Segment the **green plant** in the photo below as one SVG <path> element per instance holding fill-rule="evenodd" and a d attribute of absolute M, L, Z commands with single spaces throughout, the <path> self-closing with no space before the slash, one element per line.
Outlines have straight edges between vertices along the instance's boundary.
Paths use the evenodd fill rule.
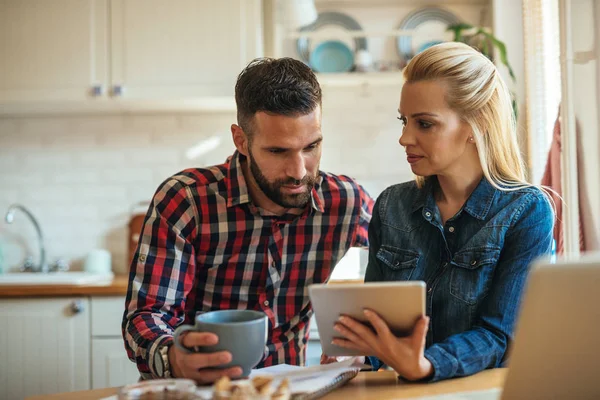
<path fill-rule="evenodd" d="M 497 48 L 500 61 L 507 69 L 513 83 L 516 84 L 516 77 L 513 70 L 508 61 L 506 45 L 492 34 L 481 27 L 476 27 L 470 24 L 464 23 L 460 23 L 448 26 L 447 30 L 453 32 L 454 36 L 453 40 L 457 42 L 462 42 L 471 45 L 491 60 L 494 60 L 494 50 Z M 518 115 L 518 107 L 515 93 L 511 91 L 513 111 L 516 119 Z"/>

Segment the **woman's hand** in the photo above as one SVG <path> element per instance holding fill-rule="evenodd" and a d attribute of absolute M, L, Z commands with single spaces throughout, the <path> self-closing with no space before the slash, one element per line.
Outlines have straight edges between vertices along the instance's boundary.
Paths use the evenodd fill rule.
<path fill-rule="evenodd" d="M 430 361 L 424 357 L 424 351 L 429 322 L 429 317 L 425 316 L 417 322 L 410 336 L 398 338 L 390 330 L 385 321 L 374 312 L 369 310 L 364 310 L 365 315 L 375 330 L 349 317 L 342 316 L 333 328 L 345 338 L 334 339 L 332 343 L 345 348 L 359 350 L 362 354 L 375 356 L 387 365 L 391 367 L 402 377 L 409 380 L 417 380 L 425 378 L 433 374 L 433 367 Z"/>
<path fill-rule="evenodd" d="M 323 353 L 321 356 L 320 363 L 321 365 L 325 364 L 329 364 L 333 363 L 338 362 L 336 358 L 337 357 L 330 357 Z"/>

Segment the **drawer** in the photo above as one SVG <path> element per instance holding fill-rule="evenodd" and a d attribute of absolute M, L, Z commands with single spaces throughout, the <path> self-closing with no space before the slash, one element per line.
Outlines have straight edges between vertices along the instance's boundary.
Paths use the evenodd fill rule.
<path fill-rule="evenodd" d="M 122 337 L 121 326 L 125 305 L 125 296 L 115 296 L 113 297 L 91 297 L 91 330 L 92 336 L 99 336 Z"/>

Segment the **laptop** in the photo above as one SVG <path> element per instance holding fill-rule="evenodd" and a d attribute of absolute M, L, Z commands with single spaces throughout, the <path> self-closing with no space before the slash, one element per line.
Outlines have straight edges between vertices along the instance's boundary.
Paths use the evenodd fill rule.
<path fill-rule="evenodd" d="M 509 359 L 509 367 L 503 389 L 470 392 L 428 397 L 422 399 L 472 400 L 571 399 L 600 399 L 600 254 L 592 254 L 573 260 L 561 260 L 554 264 L 545 259 L 535 262 L 529 277 L 516 329 L 515 338 Z"/>

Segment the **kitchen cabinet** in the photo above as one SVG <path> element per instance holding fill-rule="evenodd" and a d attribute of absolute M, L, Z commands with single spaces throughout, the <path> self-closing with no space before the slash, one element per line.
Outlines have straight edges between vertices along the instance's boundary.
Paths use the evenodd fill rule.
<path fill-rule="evenodd" d="M 29 396 L 90 389 L 90 313 L 89 300 L 84 297 L 68 297 L 44 299 L 1 299 L 0 304 L 0 347 L 0 398 L 8 400 L 19 400 Z"/>
<path fill-rule="evenodd" d="M 120 386 L 137 382 L 139 378 L 137 367 L 128 357 L 124 345 L 121 332 L 121 325 L 124 308 L 125 298 L 121 296 L 112 296 L 108 297 L 91 297 L 91 352 L 92 356 L 91 371 L 91 383 L 92 389 Z"/>
<path fill-rule="evenodd" d="M 108 0 L 0 0 L 0 71 L 0 104 L 6 104 L 33 101 L 69 101 L 82 100 L 93 96 L 93 86 L 107 84 L 108 48 L 107 36 L 108 26 Z"/>
<path fill-rule="evenodd" d="M 229 0 L 225 1 L 203 0 L 180 0 L 176 2 L 166 2 L 162 0 L 111 0 L 111 58 L 112 95 L 130 99 L 146 99 L 155 98 L 164 99 L 186 97 L 233 95 L 237 75 L 250 60 L 262 55 L 262 6 L 260 0 Z"/>
<path fill-rule="evenodd" d="M 175 2 L 155 0 L 0 0 L 0 83 L 0 108 L 3 114 L 40 110 L 44 112 L 76 110 L 89 111 L 120 110 L 137 107 L 161 108 L 157 102 L 164 101 L 171 111 L 178 106 L 171 102 L 177 99 L 187 109 L 211 105 L 213 98 L 219 108 L 234 105 L 222 99 L 232 97 L 237 75 L 250 60 L 263 55 L 262 20 L 262 0 L 182 0 Z"/>
<path fill-rule="evenodd" d="M 124 346 L 123 338 L 92 338 L 92 389 L 95 389 L 121 386 L 134 383 L 138 381 L 140 376 L 135 364 L 128 359 Z"/>

